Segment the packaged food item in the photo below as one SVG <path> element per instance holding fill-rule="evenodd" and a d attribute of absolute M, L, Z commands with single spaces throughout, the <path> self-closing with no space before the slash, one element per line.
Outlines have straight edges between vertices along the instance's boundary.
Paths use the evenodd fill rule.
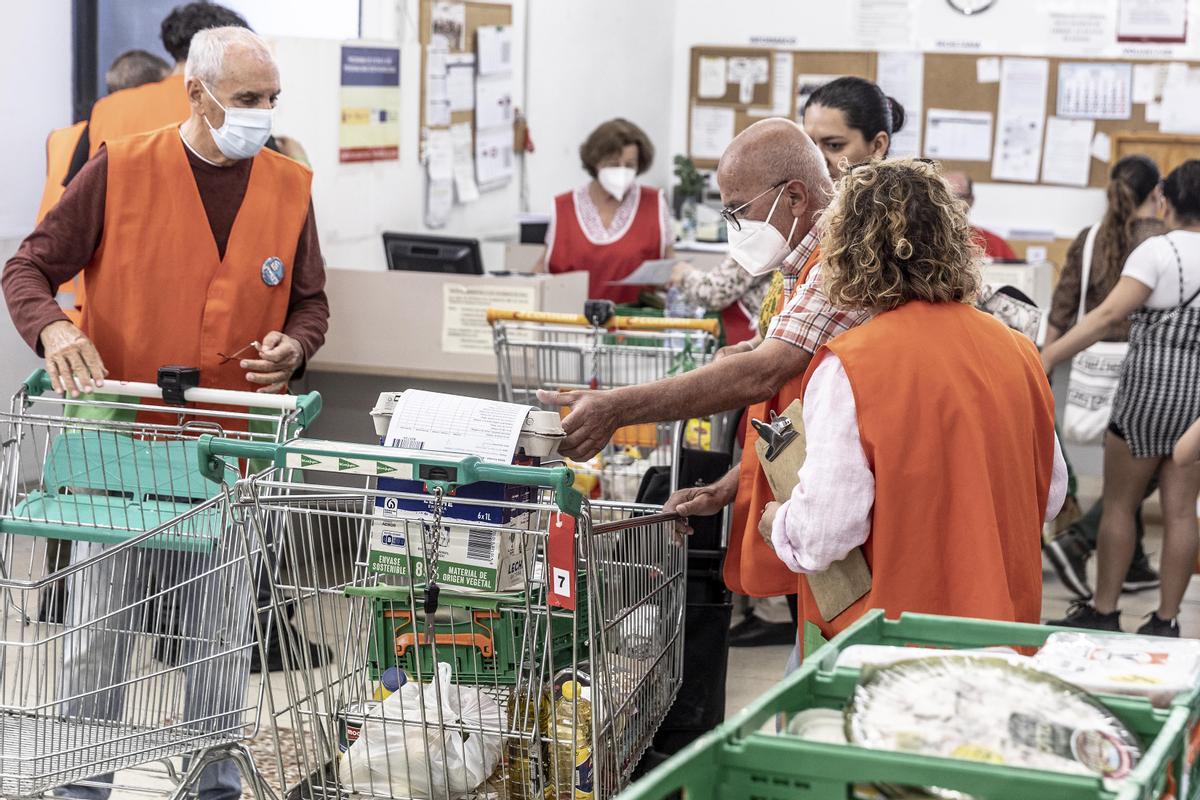
<path fill-rule="evenodd" d="M 1094 775 L 1115 781 L 1128 777 L 1142 755 L 1137 738 L 1110 711 L 1084 691 L 1052 675 L 992 658 L 957 655 L 901 661 L 887 666 L 866 668 L 846 712 L 850 742 L 861 746 L 1077 774 Z"/>
<path fill-rule="evenodd" d="M 574 681 L 567 681 L 561 687 L 562 697 L 556 705 L 553 736 L 551 745 L 552 759 L 550 778 L 559 800 L 592 800 L 594 793 L 594 774 L 592 754 L 592 714 L 591 703 L 581 695 L 584 687 Z"/>
<path fill-rule="evenodd" d="M 956 650 L 916 647 L 862 644 L 849 646 L 839 654 L 835 666 L 839 668 L 860 669 L 868 665 L 881 666 L 916 658 L 939 657 L 968 654 L 974 656 L 996 658 L 1012 664 L 1029 664 L 1029 659 L 1010 648 L 1001 647 L 967 650 Z"/>
<path fill-rule="evenodd" d="M 1033 666 L 1092 692 L 1141 696 L 1148 698 L 1154 706 L 1168 706 L 1176 695 L 1194 688 L 1200 679 L 1200 641 L 1157 637 L 1118 636 L 1083 633 L 1056 632 L 1050 635 L 1043 646 L 1032 660 Z"/>

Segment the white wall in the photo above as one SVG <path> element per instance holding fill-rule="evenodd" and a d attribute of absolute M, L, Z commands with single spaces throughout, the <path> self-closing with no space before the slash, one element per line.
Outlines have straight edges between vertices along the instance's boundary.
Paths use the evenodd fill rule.
<path fill-rule="evenodd" d="M 44 143 L 49 130 L 70 124 L 71 70 L 71 3 L 61 1 L 5 3 L 0 34 L 0 165 L 4 189 L 0 193 L 0 238 L 24 236 L 32 227 L 44 184 L 45 168 Z"/>
<path fill-rule="evenodd" d="M 601 2 L 530 0 L 528 113 L 536 152 L 527 158 L 530 211 L 549 211 L 554 196 L 588 179 L 578 158 L 578 147 L 597 124 L 615 116 L 624 116 L 643 128 L 657 149 L 656 159 L 649 172 L 640 179 L 648 185 L 666 187 L 672 182 L 672 155 L 683 151 L 671 139 L 671 93 L 679 86 L 673 79 L 672 43 L 676 24 L 677 0 L 608 0 Z"/>
<path fill-rule="evenodd" d="M 685 0 L 677 16 L 672 62 L 671 117 L 671 151 L 684 152 L 687 144 L 689 51 L 695 45 L 722 45 L 771 47 L 805 50 L 858 49 L 853 2 L 821 0 L 740 0 L 736 5 L 720 0 Z M 1010 54 L 1150 57 L 1155 60 L 1200 57 L 1197 46 L 1124 48 L 1114 42 L 1100 49 L 1054 41 L 1047 35 L 1050 13 L 1057 10 L 1100 11 L 1114 20 L 1118 0 L 999 0 L 992 9 L 974 19 L 961 16 L 943 0 L 910 0 L 913 9 L 910 40 L 894 48 Z M 1051 229 L 1060 237 L 1074 236 L 1082 227 L 1095 221 L 1104 209 L 1103 190 L 982 183 L 976 186 L 977 201 L 973 214 L 977 223 L 1003 231 L 1013 228 Z M 1189 0 L 1190 24 L 1200 18 L 1200 2 Z"/>

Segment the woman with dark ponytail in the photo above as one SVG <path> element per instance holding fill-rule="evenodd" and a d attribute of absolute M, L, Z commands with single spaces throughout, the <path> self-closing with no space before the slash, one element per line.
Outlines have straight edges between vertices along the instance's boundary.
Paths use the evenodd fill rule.
<path fill-rule="evenodd" d="M 1165 232 L 1166 228 L 1160 217 L 1163 207 L 1160 173 L 1154 161 L 1143 154 L 1123 157 L 1112 168 L 1107 193 L 1107 208 L 1100 223 L 1082 230 L 1071 245 L 1052 300 L 1046 344 L 1052 343 L 1074 326 L 1079 318 L 1086 242 L 1095 226 L 1084 312 L 1090 312 L 1101 304 L 1117 284 L 1128 256 L 1144 241 Z M 1083 600 L 1089 599 L 1092 593 L 1086 575 L 1086 563 L 1096 548 L 1103 504 L 1099 500 L 1089 511 L 1046 543 L 1044 550 L 1064 585 Z M 1136 520 L 1136 550 L 1123 585 L 1124 591 L 1137 591 L 1157 587 L 1159 578 L 1142 549 L 1143 527 L 1139 508 Z M 1123 342 L 1128 340 L 1130 322 L 1123 318 L 1109 330 L 1103 341 Z"/>
<path fill-rule="evenodd" d="M 892 136 L 903 128 L 906 118 L 904 107 L 884 92 L 877 84 L 863 78 L 850 76 L 837 79 L 821 87 L 810 96 L 803 109 L 803 127 L 825 155 L 831 176 L 836 180 L 842 176 L 842 161 L 852 165 L 887 157 Z"/>

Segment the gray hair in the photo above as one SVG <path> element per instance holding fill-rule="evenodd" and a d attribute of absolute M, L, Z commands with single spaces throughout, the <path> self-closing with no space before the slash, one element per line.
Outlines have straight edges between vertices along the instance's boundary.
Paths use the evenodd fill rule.
<path fill-rule="evenodd" d="M 266 42 L 256 34 L 246 28 L 234 26 L 203 29 L 192 38 L 185 69 L 185 79 L 196 77 L 210 86 L 221 81 L 225 54 L 231 45 L 239 45 L 247 48 L 267 62 L 273 63 L 274 59 Z"/>

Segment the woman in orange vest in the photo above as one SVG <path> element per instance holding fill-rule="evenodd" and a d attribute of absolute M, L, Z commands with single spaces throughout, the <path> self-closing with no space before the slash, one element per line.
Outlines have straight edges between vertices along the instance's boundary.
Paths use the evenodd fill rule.
<path fill-rule="evenodd" d="M 807 457 L 790 500 L 768 506 L 760 526 L 782 561 L 796 573 L 820 572 L 861 545 L 873 577 L 870 591 L 837 616 L 822 620 L 805 579 L 800 578 L 800 617 L 830 637 L 873 608 L 882 608 L 890 618 L 908 611 L 1038 623 L 1041 604 L 1040 532 L 1044 519 L 1056 515 L 1065 494 L 1066 470 L 1054 432 L 1053 398 L 1033 342 L 970 305 L 979 287 L 978 253 L 964 211 L 932 164 L 907 160 L 864 164 L 846 173 L 825 216 L 823 281 L 832 304 L 875 313 L 869 321 L 832 339 L 818 352 L 803 379 Z"/>
<path fill-rule="evenodd" d="M 624 119 L 616 118 L 603 123 L 591 133 L 580 148 L 581 162 L 591 179 L 580 187 L 556 196 L 546 240 L 547 249 L 537 268 L 554 273 L 584 271 L 589 274 L 588 298 L 610 299 L 618 303 L 635 303 L 638 297 L 639 287 L 610 285 L 632 273 L 645 261 L 672 257 L 674 236 L 670 212 L 661 190 L 639 185 L 635 178 L 650 168 L 655 151 L 647 135 L 636 125 Z"/>

